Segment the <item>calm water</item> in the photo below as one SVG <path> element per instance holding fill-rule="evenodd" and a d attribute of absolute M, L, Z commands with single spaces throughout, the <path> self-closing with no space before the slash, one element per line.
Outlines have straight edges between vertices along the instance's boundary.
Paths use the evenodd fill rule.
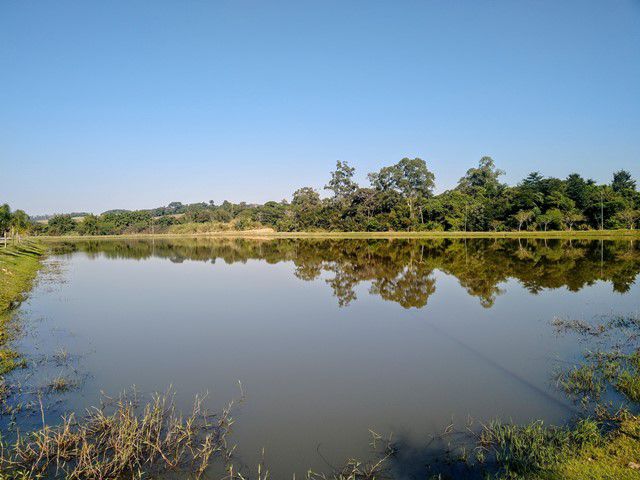
<path fill-rule="evenodd" d="M 248 464 L 256 462 L 263 447 L 274 478 L 304 474 L 309 467 L 326 471 L 326 462 L 338 464 L 351 456 L 367 457 L 370 429 L 395 436 L 406 448 L 398 469 L 408 473 L 421 464 L 421 451 L 431 436 L 453 421 L 463 424 L 469 415 L 482 422 L 497 417 L 522 421 L 538 418 L 560 423 L 575 413 L 574 407 L 555 388 L 551 374 L 560 362 L 573 360 L 584 347 L 574 338 L 556 336 L 549 322 L 556 316 L 587 319 L 611 313 L 637 313 L 640 308 L 637 276 L 640 271 L 639 243 L 542 240 L 219 240 L 175 240 L 57 243 L 49 260 L 55 271 L 45 275 L 20 312 L 27 321 L 27 334 L 19 347 L 46 366 L 24 382 L 44 382 L 66 368 L 43 360 L 62 347 L 68 350 L 79 388 L 60 397 L 47 414 L 54 419 L 62 411 L 80 409 L 96 402 L 101 390 L 112 395 L 134 385 L 143 392 L 165 390 L 172 384 L 181 405 L 187 406 L 195 394 L 209 391 L 208 404 L 216 409 L 238 395 L 241 380 L 247 399 L 235 413 L 234 439 L 238 444 L 238 457 Z"/>

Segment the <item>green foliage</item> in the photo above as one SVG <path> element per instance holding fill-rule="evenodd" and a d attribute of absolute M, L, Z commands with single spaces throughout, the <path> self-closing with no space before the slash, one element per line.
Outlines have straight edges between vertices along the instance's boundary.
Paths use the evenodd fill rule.
<path fill-rule="evenodd" d="M 5 234 L 9 229 L 11 225 L 11 210 L 8 204 L 0 205 L 0 234 Z"/>
<path fill-rule="evenodd" d="M 64 235 L 74 231 L 76 228 L 76 223 L 71 216 L 67 215 L 54 215 L 48 222 L 48 233 L 52 235 Z"/>
<path fill-rule="evenodd" d="M 497 168 L 492 158 L 485 156 L 480 159 L 477 166 L 469 169 L 453 189 L 434 195 L 435 178 L 424 160 L 417 158 L 406 158 L 368 174 L 370 186 L 359 186 L 354 180 L 355 168 L 339 160 L 325 187 L 333 195 L 324 198 L 310 186 L 295 190 L 291 201 L 269 201 L 263 204 L 233 203 L 225 200 L 218 206 L 213 201 L 190 204 L 171 202 L 166 206 L 147 210 L 112 210 L 96 215 L 82 213 L 52 216 L 47 223 L 37 223 L 47 218 L 29 219 L 23 211 L 12 213 L 8 205 L 0 206 L 0 232 L 29 233 L 36 235 L 108 235 L 188 231 L 211 232 L 214 226 L 220 230 L 267 228 L 285 232 L 306 231 L 531 231 L 609 229 L 635 229 L 640 221 L 640 194 L 635 181 L 626 170 L 615 171 L 611 184 L 601 185 L 574 172 L 563 180 L 532 172 L 516 186 L 508 186 L 500 182 L 503 171 Z"/>
<path fill-rule="evenodd" d="M 356 183 L 352 179 L 355 172 L 355 168 L 349 166 L 347 162 L 336 161 L 336 170 L 331 173 L 331 178 L 329 182 L 325 187 L 325 189 L 333 191 L 334 195 L 334 198 L 341 200 L 349 198 L 355 192 L 358 187 Z"/>
<path fill-rule="evenodd" d="M 593 438 L 579 434 L 577 440 L 570 429 L 558 427 L 547 427 L 540 420 L 523 426 L 498 422 L 491 423 L 482 430 L 480 438 L 480 445 L 494 456 L 497 464 L 501 465 L 505 474 L 519 475 L 535 474 L 549 469 L 563 461 L 576 442 L 599 440 L 599 434 Z"/>

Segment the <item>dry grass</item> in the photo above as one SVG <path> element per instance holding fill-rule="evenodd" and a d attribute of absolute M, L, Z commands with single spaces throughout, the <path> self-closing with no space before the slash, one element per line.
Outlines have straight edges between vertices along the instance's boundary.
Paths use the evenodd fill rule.
<path fill-rule="evenodd" d="M 42 428 L 23 437 L 19 436 L 13 445 L 3 447 L 0 460 L 2 464 L 0 471 L 26 478 L 38 478 L 46 476 L 74 479 L 99 479 L 140 478 L 170 470 L 187 472 L 198 478 L 204 473 L 213 455 L 229 455 L 226 439 L 233 421 L 230 415 L 231 404 L 218 415 L 210 415 L 203 409 L 202 398 L 196 397 L 192 412 L 187 416 L 180 415 L 174 403 L 173 394 L 154 395 L 151 401 L 140 407 L 137 400 L 124 394 L 100 407 L 88 410 L 84 418 L 78 419 L 72 414 L 63 418 L 60 425 L 52 428 L 44 423 Z"/>

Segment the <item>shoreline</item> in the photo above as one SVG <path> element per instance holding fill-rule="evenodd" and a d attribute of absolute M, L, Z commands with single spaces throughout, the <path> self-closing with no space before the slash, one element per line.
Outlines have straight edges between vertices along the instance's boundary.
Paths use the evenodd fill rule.
<path fill-rule="evenodd" d="M 36 245 L 29 243 L 23 243 L 6 247 L 0 246 L 0 383 L 3 383 L 4 375 L 17 368 L 25 365 L 25 360 L 12 346 L 12 342 L 16 338 L 18 326 L 14 322 L 15 318 L 13 314 L 18 307 L 27 297 L 31 291 L 41 268 L 44 251 Z"/>
<path fill-rule="evenodd" d="M 48 241 L 73 240 L 146 239 L 203 238 L 221 238 L 294 239 L 300 238 L 319 239 L 437 239 L 457 238 L 496 239 L 502 238 L 521 239 L 537 238 L 544 239 L 584 239 L 601 240 L 640 239 L 640 230 L 571 231 L 549 231 L 545 232 L 535 231 L 481 232 L 462 232 L 458 231 L 438 232 L 306 232 L 279 232 L 267 230 L 248 230 L 244 231 L 225 231 L 201 233 L 144 233 L 113 235 L 74 235 L 52 236 L 37 236 L 27 237 L 31 240 Z"/>

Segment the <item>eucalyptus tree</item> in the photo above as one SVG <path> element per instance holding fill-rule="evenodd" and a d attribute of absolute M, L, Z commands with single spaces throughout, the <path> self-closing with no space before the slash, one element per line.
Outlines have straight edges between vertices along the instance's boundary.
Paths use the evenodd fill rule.
<path fill-rule="evenodd" d="M 334 192 L 334 199 L 343 200 L 347 199 L 357 190 L 358 186 L 353 180 L 355 169 L 354 167 L 349 166 L 348 162 L 336 161 L 336 169 L 331 174 L 331 178 L 327 185 L 323 188 Z"/>

